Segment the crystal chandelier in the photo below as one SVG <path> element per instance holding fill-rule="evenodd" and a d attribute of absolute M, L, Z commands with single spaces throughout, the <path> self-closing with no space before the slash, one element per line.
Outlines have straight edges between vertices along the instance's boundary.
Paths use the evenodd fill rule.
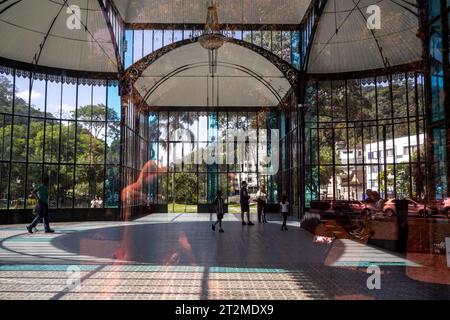
<path fill-rule="evenodd" d="M 202 35 L 199 39 L 200 44 L 204 49 L 208 50 L 208 56 L 210 71 L 211 75 L 215 73 L 217 69 L 217 50 L 224 45 L 225 38 L 220 32 L 220 26 L 218 21 L 218 17 L 217 6 L 213 1 L 208 7 L 205 29 Z"/>

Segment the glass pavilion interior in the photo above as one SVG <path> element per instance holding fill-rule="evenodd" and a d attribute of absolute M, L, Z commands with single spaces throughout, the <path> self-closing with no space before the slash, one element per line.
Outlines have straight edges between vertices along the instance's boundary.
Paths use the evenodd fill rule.
<path fill-rule="evenodd" d="M 249 299 L 285 300 L 311 298 L 450 299 L 450 165 L 450 0 L 0 0 L 0 299 L 98 299 Z M 54 233 L 27 232 L 24 225 L 30 222 L 37 202 L 30 193 L 45 177 L 49 177 L 49 213 Z M 210 230 L 217 190 L 223 191 L 225 208 L 224 236 Z M 242 180 L 248 183 L 251 217 L 257 226 L 247 227 L 241 223 L 239 194 Z M 267 195 L 268 224 L 257 224 L 256 193 L 262 186 Z M 374 265 L 383 267 L 383 291 L 369 290 L 367 269 Z M 66 290 L 67 265 L 80 266 L 82 290 Z M 290 203 L 289 232 L 280 232 L 279 202 L 285 195 Z"/>
<path fill-rule="evenodd" d="M 381 12 L 381 28 L 368 28 L 368 8 L 374 0 L 316 0 L 262 1 L 238 0 L 227 1 L 187 0 L 34 0 L 10 1 L 0 1 L 0 188 L 0 216 L 3 223 L 26 220 L 34 204 L 28 193 L 43 176 L 50 176 L 50 208 L 57 220 L 113 219 L 126 220 L 146 212 L 207 212 L 218 188 L 224 192 L 229 212 L 239 212 L 237 196 L 241 180 L 247 180 L 251 192 L 263 184 L 267 189 L 269 207 L 286 194 L 293 206 L 293 215 L 302 218 L 314 202 L 325 200 L 366 200 L 368 190 L 376 191 L 382 198 L 409 198 L 437 209 L 448 195 L 450 120 L 449 37 L 449 1 L 375 1 Z M 202 161 L 189 161 L 210 147 L 239 144 L 239 130 L 256 133 L 245 141 L 243 161 Z M 218 18 L 213 27 L 205 23 L 210 4 Z M 219 48 L 207 49 L 206 32 L 211 32 Z M 263 162 L 269 156 L 278 168 L 270 171 Z"/>

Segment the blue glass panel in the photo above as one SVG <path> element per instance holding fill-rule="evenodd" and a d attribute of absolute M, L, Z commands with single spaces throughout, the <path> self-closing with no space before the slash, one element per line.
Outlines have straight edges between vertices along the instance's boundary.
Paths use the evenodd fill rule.
<path fill-rule="evenodd" d="M 127 68 L 133 64 L 133 30 L 126 30 L 125 33 L 126 46 L 126 50 L 124 54 L 124 64 L 125 68 Z"/>
<path fill-rule="evenodd" d="M 213 112 L 209 112 L 211 113 L 208 113 L 208 141 L 217 141 L 218 127 L 218 122 L 217 113 Z"/>
<path fill-rule="evenodd" d="M 153 52 L 153 31 L 151 30 L 144 30 L 144 42 L 143 46 L 144 56 L 145 56 Z"/>
<path fill-rule="evenodd" d="M 106 170 L 105 185 L 105 207 L 108 208 L 114 207 L 118 207 L 119 203 L 119 191 L 120 187 L 119 166 L 108 166 Z"/>
<path fill-rule="evenodd" d="M 156 142 L 150 142 L 149 144 L 149 148 L 148 150 L 149 154 L 148 156 L 149 160 L 155 160 L 155 162 L 158 158 L 158 143 Z"/>
<path fill-rule="evenodd" d="M 134 30 L 134 35 L 133 40 L 134 38 L 133 49 L 133 63 L 141 59 L 143 55 L 143 30 Z"/>
<path fill-rule="evenodd" d="M 107 113 L 107 117 L 108 121 L 120 121 L 121 111 L 121 98 L 119 92 L 119 88 L 117 82 L 112 81 L 108 81 L 108 89 L 107 106 L 108 110 Z"/>
<path fill-rule="evenodd" d="M 429 1 L 429 16 L 432 20 L 432 18 L 437 16 L 440 15 L 440 1 L 433 0 L 435 1 Z"/>
<path fill-rule="evenodd" d="M 445 129 L 434 129 L 433 132 L 433 146 L 435 165 L 434 163 L 435 183 L 436 187 L 435 191 L 437 200 L 442 200 L 446 195 L 447 185 L 448 185 L 446 172 L 447 172 L 446 165 L 447 167 L 446 156 L 446 137 Z"/>
<path fill-rule="evenodd" d="M 283 138 L 286 136 L 286 118 L 283 112 L 280 117 L 280 137 Z"/>
<path fill-rule="evenodd" d="M 292 39 L 292 63 L 295 68 L 300 69 L 300 61 L 299 44 L 300 36 L 299 32 L 293 32 Z"/>
<path fill-rule="evenodd" d="M 218 187 L 218 183 L 217 164 L 212 164 L 214 165 L 207 165 L 208 174 L 207 175 L 207 183 L 208 203 L 213 203 Z"/>
<path fill-rule="evenodd" d="M 158 123 L 158 113 L 150 113 L 148 117 L 149 129 L 149 141 L 157 141 L 159 136 Z"/>
<path fill-rule="evenodd" d="M 444 119 L 444 89 L 443 70 L 438 70 L 439 65 L 435 65 L 435 66 L 431 68 L 438 72 L 434 72 L 431 76 L 431 81 L 432 89 L 431 87 L 432 99 L 432 121 L 436 121 Z"/>

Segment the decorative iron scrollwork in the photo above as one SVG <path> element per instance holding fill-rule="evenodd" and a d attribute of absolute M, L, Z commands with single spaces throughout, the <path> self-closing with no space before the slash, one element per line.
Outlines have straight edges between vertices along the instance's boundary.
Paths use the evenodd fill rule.
<path fill-rule="evenodd" d="M 198 42 L 200 37 L 195 37 L 176 42 L 161 48 L 159 50 L 155 51 L 136 62 L 126 70 L 122 78 L 123 82 L 133 85 L 137 80 L 148 67 L 162 56 L 176 49 L 186 45 Z M 272 63 L 285 77 L 294 88 L 298 85 L 299 77 L 299 73 L 296 68 L 276 55 L 265 49 L 245 41 L 232 38 L 224 38 L 224 41 L 238 45 L 250 50 L 260 55 Z"/>

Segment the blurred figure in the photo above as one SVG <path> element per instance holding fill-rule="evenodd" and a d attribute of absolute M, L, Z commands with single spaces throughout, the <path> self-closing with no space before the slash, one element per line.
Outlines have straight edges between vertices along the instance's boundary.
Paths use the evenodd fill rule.
<path fill-rule="evenodd" d="M 261 223 L 267 223 L 266 216 L 266 208 L 265 208 L 267 200 L 267 194 L 265 193 L 265 189 L 263 185 L 262 185 L 258 191 L 256 195 L 257 205 L 258 222 Z"/>
<path fill-rule="evenodd" d="M 280 203 L 280 207 L 283 219 L 282 228 L 281 226 L 281 231 L 286 230 L 287 232 L 287 217 L 289 213 L 289 203 L 286 196 L 284 196 L 283 195 L 282 200 Z"/>
<path fill-rule="evenodd" d="M 219 224 L 219 232 L 222 233 L 225 231 L 222 228 L 222 221 L 224 214 L 224 201 L 222 197 L 222 192 L 223 191 L 219 190 L 217 191 L 217 195 L 214 201 L 215 208 L 217 216 L 217 221 L 213 224 L 212 225 L 212 230 L 215 231 L 216 225 Z"/>
<path fill-rule="evenodd" d="M 242 225 L 254 225 L 250 220 L 250 214 L 249 201 L 250 197 L 248 194 L 247 185 L 246 181 L 242 181 L 241 185 L 242 185 L 240 192 L 240 197 L 241 215 Z M 248 213 L 247 214 L 247 224 L 244 219 L 244 212 Z"/>
<path fill-rule="evenodd" d="M 96 196 L 95 198 L 91 200 L 90 207 L 93 208 L 102 208 L 103 206 L 103 202 L 100 197 Z"/>
<path fill-rule="evenodd" d="M 156 178 L 155 172 L 157 172 L 159 167 L 156 161 L 150 160 L 145 163 L 141 170 L 137 180 L 134 182 L 128 185 L 121 190 L 120 198 L 122 202 L 124 208 L 123 213 L 123 220 L 127 222 L 130 217 L 130 207 L 128 203 L 136 200 L 134 199 L 141 199 L 144 203 L 146 196 L 142 188 L 143 185 L 147 185 Z M 161 195 L 161 200 L 164 201 L 165 197 Z"/>

